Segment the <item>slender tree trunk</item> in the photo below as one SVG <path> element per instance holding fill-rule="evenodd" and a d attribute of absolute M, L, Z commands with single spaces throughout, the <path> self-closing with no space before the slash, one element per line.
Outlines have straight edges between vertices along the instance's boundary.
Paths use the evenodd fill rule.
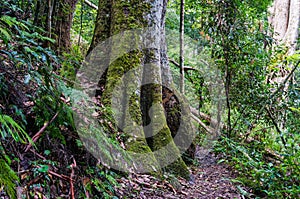
<path fill-rule="evenodd" d="M 290 6 L 289 15 L 288 26 L 285 34 L 283 39 L 289 48 L 289 52 L 288 52 L 290 55 L 294 53 L 296 49 L 297 41 L 299 35 L 300 21 L 300 0 L 290 0 Z"/>
<path fill-rule="evenodd" d="M 55 29 L 54 33 L 56 41 L 56 46 L 59 54 L 61 54 L 64 52 L 69 52 L 71 47 L 70 34 L 73 16 L 76 4 L 78 0 L 59 0 L 58 2 L 58 6 L 57 15 L 52 17 L 53 20 L 57 20 L 55 22 Z"/>
<path fill-rule="evenodd" d="M 110 30 L 111 28 L 111 13 L 112 5 L 111 0 L 99 0 L 98 6 L 98 10 L 96 19 L 94 33 L 93 35 L 92 42 L 88 51 L 87 54 L 89 54 L 100 42 L 105 40 L 111 36 Z"/>
<path fill-rule="evenodd" d="M 184 7 L 185 1 L 183 0 L 181 0 L 180 9 L 180 63 L 179 61 L 180 67 L 180 90 L 183 95 L 184 93 L 184 85 L 185 87 L 184 80 Z"/>

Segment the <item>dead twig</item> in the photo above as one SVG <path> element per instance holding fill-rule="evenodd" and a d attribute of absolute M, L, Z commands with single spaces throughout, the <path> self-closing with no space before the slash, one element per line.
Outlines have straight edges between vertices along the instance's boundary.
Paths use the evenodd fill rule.
<path fill-rule="evenodd" d="M 74 172 L 74 168 L 78 166 L 77 165 L 75 160 L 73 157 L 73 164 L 70 165 L 71 169 L 70 182 L 70 186 L 71 198 L 74 199 L 75 199 L 75 195 L 73 182 Z"/>
<path fill-rule="evenodd" d="M 46 158 L 38 153 L 32 149 L 30 149 L 30 151 L 40 158 L 44 160 L 46 160 Z"/>
<path fill-rule="evenodd" d="M 57 177 L 66 181 L 70 181 L 69 182 L 73 181 L 73 180 L 69 178 L 69 177 L 62 174 L 59 174 L 54 172 L 50 170 L 48 170 L 49 174 L 50 174 Z"/>
<path fill-rule="evenodd" d="M 179 68 L 180 66 L 181 65 L 174 60 L 170 59 L 169 58 L 169 62 L 170 62 L 175 65 L 175 66 Z M 199 70 L 194 68 L 193 67 L 187 66 L 186 66 L 184 68 L 185 71 L 192 70 Z"/>
<path fill-rule="evenodd" d="M 58 111 L 52 118 L 51 120 L 46 122 L 44 125 L 32 138 L 33 143 L 37 141 L 38 139 L 49 125 L 50 124 L 55 120 L 59 113 Z M 32 144 L 30 143 L 26 146 L 25 151 L 26 152 L 31 148 Z"/>

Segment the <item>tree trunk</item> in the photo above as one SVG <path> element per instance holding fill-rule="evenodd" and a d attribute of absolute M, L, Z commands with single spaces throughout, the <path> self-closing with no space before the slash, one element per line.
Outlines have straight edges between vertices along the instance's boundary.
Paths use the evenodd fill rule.
<path fill-rule="evenodd" d="M 299 34 L 300 18 L 300 0 L 275 0 L 273 7 L 271 7 L 271 13 L 272 15 L 270 19 L 271 25 L 273 26 L 275 35 L 274 34 L 274 39 L 276 39 L 278 43 L 280 43 L 286 45 L 289 49 L 288 54 L 290 55 L 294 53 L 296 48 L 297 40 Z"/>
<path fill-rule="evenodd" d="M 183 0 L 181 0 L 180 7 L 180 31 L 179 29 L 180 35 L 180 62 L 179 60 L 180 68 L 180 90 L 183 95 L 185 91 L 184 86 L 185 88 L 184 79 L 184 59 L 184 7 L 185 1 Z"/>
<path fill-rule="evenodd" d="M 98 7 L 97 15 L 96 19 L 94 32 L 92 40 L 92 42 L 88 51 L 87 54 L 89 54 L 100 42 L 105 40 L 111 36 L 110 34 L 111 18 L 111 1 L 109 0 L 99 0 Z"/>
<path fill-rule="evenodd" d="M 184 100 L 173 102 L 180 105 L 177 111 L 181 111 L 177 116 L 179 119 L 181 135 L 176 136 L 176 132 L 171 132 L 170 126 L 167 121 L 171 116 L 166 113 L 164 107 L 170 102 L 170 98 L 165 97 L 167 91 L 171 91 L 174 99 L 176 91 L 173 88 L 166 50 L 164 23 L 167 3 L 166 0 L 161 1 L 157 0 L 139 0 L 125 1 L 117 0 L 112 2 L 107 0 L 105 1 L 99 1 L 98 10 L 97 22 L 90 50 L 90 56 L 95 56 L 94 51 L 100 42 L 116 34 L 123 35 L 109 41 L 109 53 L 110 64 L 104 77 L 105 81 L 100 81 L 105 88 L 101 98 L 106 107 L 111 107 L 118 122 L 118 127 L 122 129 L 127 138 L 125 142 L 126 149 L 133 152 L 147 154 L 147 158 L 139 158 L 140 163 L 135 170 L 138 172 L 148 170 L 152 167 L 165 168 L 170 172 L 185 178 L 189 178 L 189 172 L 185 163 L 181 158 L 181 154 L 187 149 L 186 145 L 191 143 L 193 138 L 193 132 L 190 121 L 188 104 Z M 151 27 L 141 34 L 137 29 L 146 27 Z M 127 52 L 118 57 L 114 56 L 121 52 Z M 184 99 L 178 93 L 177 98 Z M 126 31 L 124 30 L 134 29 L 134 31 Z M 152 155 L 148 155 L 150 151 Z"/>
<path fill-rule="evenodd" d="M 271 26 L 273 27 L 274 33 L 273 37 L 278 45 L 282 45 L 288 48 L 284 55 L 288 56 L 294 54 L 296 49 L 297 41 L 299 35 L 300 17 L 300 0 L 275 0 L 272 7 L 270 8 L 271 16 L 269 19 Z M 282 86 L 279 84 L 284 84 L 285 79 L 289 76 L 291 72 L 289 68 L 293 67 L 284 67 L 287 66 L 281 63 L 277 65 L 278 70 L 273 72 L 269 75 L 268 80 L 272 83 L 278 86 Z M 278 110 L 278 116 L 276 116 L 279 124 L 280 129 L 285 129 L 286 114 L 286 110 Z M 289 83 L 285 83 L 283 90 L 287 93 L 289 87 Z M 288 98 L 287 96 L 280 97 L 287 103 Z"/>
<path fill-rule="evenodd" d="M 43 28 L 47 32 L 47 36 L 52 38 L 56 40 L 56 43 L 52 46 L 60 55 L 64 52 L 69 52 L 71 47 L 70 34 L 73 16 L 76 4 L 78 0 L 47 0 L 47 2 L 40 0 L 36 0 L 36 8 L 34 16 L 34 24 Z M 45 46 L 51 46 L 48 42 Z"/>

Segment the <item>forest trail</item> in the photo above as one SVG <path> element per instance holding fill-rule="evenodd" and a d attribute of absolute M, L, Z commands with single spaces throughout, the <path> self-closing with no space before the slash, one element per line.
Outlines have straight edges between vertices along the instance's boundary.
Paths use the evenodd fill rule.
<path fill-rule="evenodd" d="M 183 179 L 172 179 L 158 180 L 151 176 L 147 175 L 133 175 L 128 179 L 123 178 L 119 180 L 121 186 L 117 190 L 118 196 L 121 198 L 138 198 L 144 199 L 148 198 L 155 199 L 182 199 L 180 198 L 189 199 L 222 199 L 220 198 L 229 199 L 236 199 L 245 198 L 241 193 L 242 189 L 250 193 L 252 192 L 247 188 L 240 186 L 240 190 L 235 186 L 231 180 L 236 178 L 238 174 L 229 166 L 224 163 L 218 163 L 219 157 L 210 152 L 203 158 L 199 162 L 199 166 L 197 167 L 193 166 L 191 169 L 192 177 L 190 182 Z"/>

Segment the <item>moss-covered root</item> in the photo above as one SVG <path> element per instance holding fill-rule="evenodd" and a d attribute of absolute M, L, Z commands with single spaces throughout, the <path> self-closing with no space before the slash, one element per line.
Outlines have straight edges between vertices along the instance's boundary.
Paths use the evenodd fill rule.
<path fill-rule="evenodd" d="M 185 166 L 185 162 L 181 159 L 183 158 L 178 158 L 177 160 L 166 167 L 166 170 L 171 173 L 177 176 L 180 176 L 186 179 L 186 180 L 190 180 L 190 173 L 186 165 Z"/>
<path fill-rule="evenodd" d="M 176 175 L 176 176 L 180 176 L 189 179 L 189 171 L 184 161 L 182 160 L 180 152 L 173 140 L 170 129 L 167 125 L 166 119 L 163 111 L 163 107 L 157 104 L 152 106 L 150 111 L 152 116 L 151 119 L 151 132 L 152 136 L 150 140 L 149 139 L 151 148 L 154 152 L 155 156 L 161 167 L 165 167 L 167 171 Z"/>

